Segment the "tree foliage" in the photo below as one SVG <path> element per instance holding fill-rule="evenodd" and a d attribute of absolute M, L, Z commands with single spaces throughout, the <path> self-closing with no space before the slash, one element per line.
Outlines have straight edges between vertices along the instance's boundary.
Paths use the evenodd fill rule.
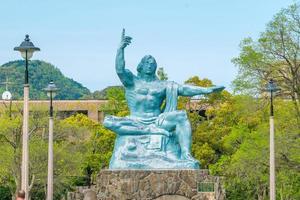
<path fill-rule="evenodd" d="M 240 100 L 236 99 L 244 96 L 234 96 L 235 101 L 231 102 L 231 111 L 223 116 L 219 114 L 222 118 L 233 118 L 236 124 L 231 123 L 221 124 L 229 129 L 228 134 L 222 139 L 224 151 L 219 160 L 214 164 L 210 165 L 210 169 L 215 173 L 225 177 L 226 188 L 229 199 L 267 199 L 269 187 L 269 160 L 269 146 L 268 141 L 269 139 L 268 104 L 261 92 L 267 81 L 271 78 L 275 80 L 282 90 L 275 103 L 275 122 L 276 132 L 275 136 L 276 150 L 276 199 L 300 199 L 299 189 L 300 181 L 300 156 L 299 149 L 300 127 L 299 120 L 300 114 L 299 110 L 300 66 L 299 62 L 300 16 L 299 4 L 292 5 L 276 14 L 272 20 L 268 23 L 265 30 L 256 41 L 250 38 L 244 39 L 241 43 L 241 52 L 239 56 L 232 61 L 238 66 L 239 70 L 238 76 L 233 83 L 236 91 L 242 94 L 251 94 L 252 96 L 261 97 L 259 100 L 252 97 L 248 97 L 250 101 L 246 104 L 250 109 L 233 106 L 239 104 Z M 253 109 L 253 105 L 263 105 L 258 109 Z M 239 118 L 235 118 L 236 113 L 242 114 Z M 286 100 L 279 100 L 282 98 Z"/>
<path fill-rule="evenodd" d="M 300 53 L 300 9 L 299 4 L 294 4 L 289 7 L 280 11 L 274 17 L 266 26 L 266 30 L 262 32 L 257 42 L 250 38 L 244 39 L 241 43 L 241 52 L 239 56 L 232 61 L 239 67 L 239 75 L 233 83 L 237 92 L 259 93 L 265 85 L 268 80 L 272 78 L 277 82 L 282 90 L 282 96 L 287 97 L 292 99 L 294 103 L 298 117 L 300 117 L 300 108 L 299 104 L 300 90 L 300 63 L 299 59 Z"/>
<path fill-rule="evenodd" d="M 210 165 L 211 172 L 224 176 L 226 186 L 228 199 L 264 199 L 268 198 L 269 182 L 269 129 L 268 112 L 269 106 L 264 99 L 260 100 L 252 97 L 235 96 L 232 101 L 230 107 L 227 111 L 217 110 L 214 111 L 216 116 L 212 121 L 213 125 L 222 128 L 226 136 L 220 139 L 223 151 L 216 163 Z M 299 157 L 299 138 L 299 127 L 292 111 L 295 108 L 291 102 L 278 100 L 275 102 L 276 112 L 275 118 L 276 126 L 276 163 L 277 185 L 277 195 L 278 199 L 299 199 L 299 194 L 297 188 L 300 184 L 299 180 L 300 176 L 298 167 L 300 166 Z M 217 118 L 226 120 L 226 123 L 217 120 Z M 289 179 L 289 174 L 293 174 L 293 178 Z"/>
<path fill-rule="evenodd" d="M 124 90 L 124 87 L 122 86 L 109 86 L 102 90 L 101 91 L 97 90 L 91 93 L 92 94 L 85 95 L 80 99 L 92 99 L 103 100 L 107 100 L 108 98 L 108 92 L 114 88 L 122 90 Z"/>
<path fill-rule="evenodd" d="M 80 126 L 91 121 L 79 116 L 73 116 L 72 119 L 58 120 L 55 121 L 54 139 L 54 185 L 55 199 L 61 199 L 61 195 L 72 188 L 78 178 L 85 176 L 84 171 L 84 162 L 86 155 L 82 152 L 86 152 L 86 145 L 91 137 L 92 133 L 92 127 L 84 126 Z M 13 115 L 11 118 L 2 111 L 0 119 L 0 153 L 0 183 L 2 191 L 10 191 L 10 196 L 14 196 L 15 192 L 19 190 L 21 182 L 20 169 L 21 164 L 22 116 L 18 109 L 13 107 Z M 31 199 L 45 199 L 47 179 L 48 140 L 48 115 L 46 111 L 38 110 L 32 110 L 30 117 L 30 139 L 29 143 L 30 149 L 30 161 L 29 165 L 30 177 L 30 183 Z M 79 125 L 71 122 L 77 121 Z"/>
<path fill-rule="evenodd" d="M 166 72 L 165 73 L 164 68 L 160 67 L 160 69 L 159 67 L 157 71 L 157 75 L 159 79 L 160 80 L 168 80 L 168 76 Z"/>
<path fill-rule="evenodd" d="M 101 106 L 100 110 L 104 112 L 106 115 L 110 115 L 123 116 L 129 115 L 129 111 L 125 97 L 125 91 L 123 87 L 111 87 L 106 91 L 106 95 L 108 100 L 108 103 Z"/>

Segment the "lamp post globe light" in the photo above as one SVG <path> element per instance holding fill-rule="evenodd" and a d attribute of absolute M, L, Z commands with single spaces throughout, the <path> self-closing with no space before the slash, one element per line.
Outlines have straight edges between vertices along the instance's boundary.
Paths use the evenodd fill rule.
<path fill-rule="evenodd" d="M 25 60 L 25 75 L 24 92 L 24 96 L 23 117 L 23 126 L 22 147 L 22 157 L 21 178 L 22 176 L 21 183 L 21 189 L 24 190 L 25 194 L 25 200 L 28 200 L 29 192 L 29 144 L 28 146 L 29 140 L 28 132 L 29 128 L 29 92 L 28 71 L 28 60 L 32 57 L 34 52 L 36 51 L 40 51 L 39 47 L 35 47 L 29 38 L 29 35 L 25 35 L 25 39 L 20 45 L 20 46 L 14 48 L 15 51 L 20 51 L 21 55 Z"/>
<path fill-rule="evenodd" d="M 265 89 L 266 92 L 267 90 L 270 94 L 270 200 L 274 200 L 276 199 L 275 176 L 275 155 L 274 128 L 274 118 L 273 101 L 274 93 L 275 93 L 280 90 L 276 85 L 273 80 L 271 78 Z"/>
<path fill-rule="evenodd" d="M 11 117 L 12 113 L 11 115 L 12 109 L 12 94 L 7 90 L 5 91 L 4 91 L 2 95 L 2 99 L 5 101 L 9 101 L 9 117 L 11 120 Z"/>
<path fill-rule="evenodd" d="M 12 94 L 7 90 L 5 91 L 4 91 L 2 95 L 2 99 L 6 101 L 11 100 L 12 96 Z"/>
<path fill-rule="evenodd" d="M 49 121 L 49 134 L 48 153 L 48 171 L 47 190 L 47 200 L 53 200 L 53 131 L 54 127 L 53 112 L 53 99 L 56 95 L 56 93 L 58 90 L 58 89 L 52 80 L 44 90 L 45 91 L 47 92 L 47 95 L 50 99 Z"/>

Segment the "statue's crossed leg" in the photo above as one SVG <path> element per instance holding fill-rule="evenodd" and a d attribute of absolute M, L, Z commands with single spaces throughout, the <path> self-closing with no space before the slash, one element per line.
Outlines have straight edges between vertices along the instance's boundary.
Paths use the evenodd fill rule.
<path fill-rule="evenodd" d="M 177 140 L 180 146 L 181 152 L 180 158 L 184 160 L 190 160 L 195 162 L 199 162 L 191 156 L 190 150 L 191 146 L 191 127 L 187 115 L 185 111 L 174 111 L 170 112 L 163 113 L 156 117 L 145 119 L 129 117 L 121 117 L 109 116 L 105 118 L 104 122 L 104 126 L 115 132 L 120 135 L 161 135 L 170 136 L 174 133 Z"/>

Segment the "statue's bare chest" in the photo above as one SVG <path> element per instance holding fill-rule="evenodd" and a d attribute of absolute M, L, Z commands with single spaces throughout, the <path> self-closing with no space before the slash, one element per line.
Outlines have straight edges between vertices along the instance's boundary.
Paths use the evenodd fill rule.
<path fill-rule="evenodd" d="M 144 82 L 137 84 L 136 85 L 134 89 L 134 93 L 135 93 L 140 96 L 145 96 L 160 97 L 165 96 L 165 91 L 166 93 L 165 87 L 156 83 L 142 83 Z"/>
<path fill-rule="evenodd" d="M 165 98 L 166 94 L 166 90 L 165 85 L 154 82 L 149 83 L 145 82 L 136 82 L 135 86 L 129 90 L 127 90 L 127 98 L 128 98 L 132 101 L 139 104 L 151 104 L 153 103 L 159 105 Z"/>

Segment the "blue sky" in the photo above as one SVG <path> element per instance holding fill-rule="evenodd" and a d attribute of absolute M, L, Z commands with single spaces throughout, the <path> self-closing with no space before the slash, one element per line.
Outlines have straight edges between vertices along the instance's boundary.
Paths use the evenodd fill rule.
<path fill-rule="evenodd" d="M 195 74 L 202 78 L 209 78 L 217 85 L 223 85 L 229 87 L 237 72 L 236 67 L 231 63 L 231 59 L 239 55 L 239 44 L 242 39 L 249 36 L 257 38 L 275 13 L 295 2 L 294 0 L 183 0 L 118 0 L 103 1 L 97 0 L 1 0 L 0 7 L 0 65 L 12 60 L 20 59 L 19 53 L 13 51 L 13 47 L 17 46 L 24 40 L 24 35 L 28 33 L 35 45 L 41 48 L 41 52 L 36 53 L 33 59 L 39 59 L 52 63 L 57 67 L 67 76 L 81 83 L 93 91 L 105 88 L 107 86 L 120 84 L 114 70 L 114 63 L 116 50 L 120 41 L 121 28 L 126 28 L 126 34 L 134 38 L 132 43 L 126 50 L 126 65 L 134 72 L 139 61 L 145 54 L 152 54 L 156 59 L 159 67 L 163 67 L 171 80 L 181 83 Z"/>

